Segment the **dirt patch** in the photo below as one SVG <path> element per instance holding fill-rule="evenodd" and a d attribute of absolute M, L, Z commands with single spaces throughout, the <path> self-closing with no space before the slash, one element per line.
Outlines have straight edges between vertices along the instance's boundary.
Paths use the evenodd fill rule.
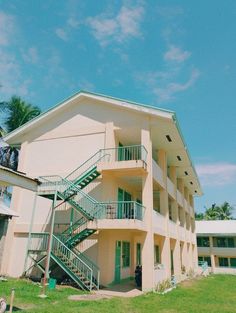
<path fill-rule="evenodd" d="M 107 295 L 93 294 L 87 294 L 85 295 L 72 295 L 68 297 L 69 300 L 76 301 L 93 301 L 105 299 L 109 299 L 112 297 Z"/>

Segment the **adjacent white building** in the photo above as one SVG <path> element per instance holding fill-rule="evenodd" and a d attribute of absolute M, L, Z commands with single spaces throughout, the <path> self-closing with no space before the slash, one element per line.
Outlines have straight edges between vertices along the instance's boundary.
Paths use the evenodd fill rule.
<path fill-rule="evenodd" d="M 236 220 L 219 220 L 215 221 L 196 221 L 197 247 L 198 245 L 198 261 L 207 261 L 209 266 L 214 273 L 232 273 L 236 274 Z"/>

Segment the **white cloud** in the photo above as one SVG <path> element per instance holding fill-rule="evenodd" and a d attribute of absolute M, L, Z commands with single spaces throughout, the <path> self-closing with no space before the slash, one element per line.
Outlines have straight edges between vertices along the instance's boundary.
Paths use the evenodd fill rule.
<path fill-rule="evenodd" d="M 68 17 L 67 23 L 70 27 L 75 28 L 77 28 L 80 24 L 80 22 L 74 17 L 70 17 L 69 19 Z"/>
<path fill-rule="evenodd" d="M 32 63 L 32 64 L 36 64 L 38 62 L 39 58 L 38 51 L 36 47 L 30 47 L 26 52 L 22 52 L 22 56 L 25 62 Z"/>
<path fill-rule="evenodd" d="M 188 80 L 185 83 L 181 83 L 171 82 L 164 86 L 158 86 L 158 81 L 157 83 L 157 87 L 153 88 L 153 91 L 155 95 L 157 95 L 159 101 L 166 101 L 172 99 L 176 93 L 182 92 L 188 89 L 192 86 L 194 85 L 200 74 L 199 70 L 197 69 L 193 69 Z"/>
<path fill-rule="evenodd" d="M 173 45 L 171 45 L 169 49 L 164 55 L 164 59 L 167 61 L 174 61 L 179 63 L 183 62 L 188 59 L 191 55 L 191 53 L 190 52 L 186 50 L 184 51 L 180 48 Z"/>
<path fill-rule="evenodd" d="M 0 46 L 5 46 L 9 45 L 10 40 L 13 34 L 14 27 L 15 25 L 13 16 L 5 13 L 6 12 L 0 11 Z"/>
<path fill-rule="evenodd" d="M 57 28 L 55 31 L 56 35 L 61 39 L 64 41 L 67 41 L 68 40 L 68 36 L 66 31 L 65 30 L 61 28 Z"/>
<path fill-rule="evenodd" d="M 0 88 L 2 98 L 6 97 L 7 98 L 15 94 L 22 96 L 26 96 L 29 92 L 28 88 L 30 83 L 31 83 L 30 79 L 23 79 L 20 66 L 17 61 L 17 60 L 14 55 L 1 49 L 0 50 L 0 74 L 1 72 L 0 82 L 1 90 Z"/>
<path fill-rule="evenodd" d="M 131 7 L 122 6 L 120 10 L 116 16 L 110 17 L 104 14 L 93 17 L 88 17 L 87 22 L 91 29 L 93 35 L 99 42 L 102 47 L 114 41 L 117 42 L 122 42 L 126 39 L 133 37 L 137 37 L 141 36 L 140 24 L 142 20 L 144 13 L 144 8 L 141 6 L 130 8 Z"/>
<path fill-rule="evenodd" d="M 236 164 L 230 163 L 210 163 L 206 164 L 200 164 L 196 166 L 196 170 L 200 178 L 202 185 L 209 186 L 219 186 L 228 185 L 236 182 Z"/>

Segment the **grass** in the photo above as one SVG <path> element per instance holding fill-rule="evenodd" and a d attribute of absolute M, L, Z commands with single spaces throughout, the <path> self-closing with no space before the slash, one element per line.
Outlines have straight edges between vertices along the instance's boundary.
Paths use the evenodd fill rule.
<path fill-rule="evenodd" d="M 41 290 L 38 285 L 26 280 L 17 280 L 10 279 L 6 282 L 0 282 L 0 297 L 4 296 L 9 304 L 11 288 L 15 288 L 14 311 L 33 313 L 42 313 L 47 312 L 56 313 L 70 313 L 74 312 L 93 313 L 121 313 L 125 312 L 130 313 L 150 313 L 152 312 L 169 313 L 231 313 L 236 312 L 236 276 L 230 275 L 212 275 L 207 278 L 203 278 L 192 281 L 187 281 L 178 286 L 176 289 L 169 293 L 162 295 L 151 293 L 134 298 L 116 298 L 93 301 L 69 301 L 67 296 L 81 293 L 79 290 L 67 287 L 60 287 L 55 290 L 47 291 L 48 296 L 45 300 L 38 297 Z"/>

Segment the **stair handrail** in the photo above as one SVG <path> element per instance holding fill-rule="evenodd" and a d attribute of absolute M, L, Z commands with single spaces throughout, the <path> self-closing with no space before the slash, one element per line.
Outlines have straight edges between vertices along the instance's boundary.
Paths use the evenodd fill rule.
<path fill-rule="evenodd" d="M 110 155 L 109 153 L 104 153 L 106 152 L 102 150 L 104 149 L 101 149 L 97 152 L 75 169 L 66 176 L 64 178 L 71 181 L 72 179 L 72 181 L 79 177 L 81 175 L 87 172 L 88 171 L 100 161 L 106 157 L 109 159 Z M 93 159 L 97 160 L 95 161 L 83 171 L 76 175 L 76 177 L 71 179 L 70 177 L 76 172 L 86 165 L 87 164 L 93 160 Z M 98 159 L 94 158 L 97 157 L 98 157 Z"/>
<path fill-rule="evenodd" d="M 55 252 L 55 246 L 59 244 L 59 247 L 58 247 L 64 256 L 65 257 L 72 262 L 74 266 L 78 268 L 85 276 L 85 277 L 89 279 L 90 283 L 90 288 L 91 290 L 92 283 L 93 271 L 91 267 L 87 264 L 77 255 L 62 242 L 58 237 L 53 234 L 52 237 L 52 252 Z M 80 268 L 79 265 L 74 263 L 74 260 L 76 260 L 83 264 L 83 265 L 86 270 L 86 271 L 84 269 L 83 271 L 82 265 Z M 67 253 L 63 252 L 61 248 L 63 247 L 64 251 L 67 251 Z M 69 254 L 69 258 L 68 256 Z M 87 275 L 86 272 L 87 271 Z"/>

